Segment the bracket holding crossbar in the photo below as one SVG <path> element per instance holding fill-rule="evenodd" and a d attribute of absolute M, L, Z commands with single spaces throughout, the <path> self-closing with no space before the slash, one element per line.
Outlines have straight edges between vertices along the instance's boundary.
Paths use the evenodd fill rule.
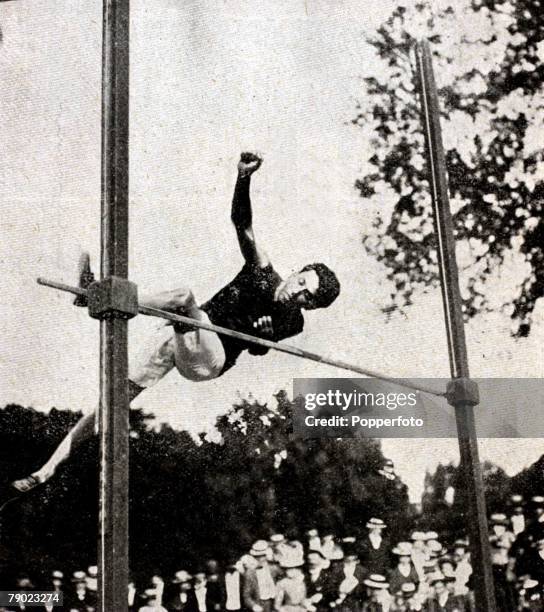
<path fill-rule="evenodd" d="M 88 288 L 88 309 L 89 315 L 93 318 L 101 320 L 112 319 L 116 318 L 126 320 L 133 318 L 138 314 L 138 293 L 136 284 L 126 279 L 114 276 L 111 276 L 105 279 L 93 282 Z"/>
<path fill-rule="evenodd" d="M 448 382 L 446 396 L 450 405 L 455 406 L 477 406 L 480 402 L 478 383 L 469 378 L 456 378 Z"/>

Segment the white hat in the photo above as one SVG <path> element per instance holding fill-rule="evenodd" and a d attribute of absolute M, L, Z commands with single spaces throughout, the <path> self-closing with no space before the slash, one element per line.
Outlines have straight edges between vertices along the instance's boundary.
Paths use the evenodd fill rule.
<path fill-rule="evenodd" d="M 264 540 L 257 540 L 253 545 L 249 552 L 250 555 L 256 557 L 266 556 L 268 552 L 269 548 L 268 543 Z"/>
<path fill-rule="evenodd" d="M 506 515 L 502 513 L 495 513 L 490 516 L 490 523 L 493 525 L 504 525 L 504 526 L 508 525 L 508 520 Z"/>
<path fill-rule="evenodd" d="M 176 584 L 189 582 L 192 578 L 192 576 L 185 570 L 180 570 L 175 573 L 174 578 L 172 581 L 172 583 Z"/>
<path fill-rule="evenodd" d="M 525 579 L 522 585 L 523 590 L 524 589 L 532 589 L 538 586 L 539 582 L 536 580 L 530 578 L 526 578 L 528 579 Z"/>
<path fill-rule="evenodd" d="M 399 542 L 395 548 L 393 548 L 392 553 L 399 556 L 411 556 L 412 552 L 412 546 L 410 542 Z"/>
<path fill-rule="evenodd" d="M 370 518 L 370 520 L 366 523 L 366 527 L 370 529 L 371 528 L 380 528 L 382 529 L 386 527 L 386 525 L 382 519 L 378 518 Z"/>
<path fill-rule="evenodd" d="M 400 590 L 402 594 L 403 595 L 408 597 L 412 595 L 416 592 L 417 588 L 415 583 L 410 582 L 406 582 L 404 583 L 403 583 Z"/>
<path fill-rule="evenodd" d="M 303 555 L 296 551 L 291 552 L 293 553 L 289 553 L 283 556 L 280 562 L 280 566 L 285 569 L 295 568 L 302 567 L 304 563 Z"/>
<path fill-rule="evenodd" d="M 285 541 L 285 536 L 282 534 L 278 533 L 276 534 L 272 534 L 270 537 L 270 542 L 274 543 L 275 544 Z"/>
<path fill-rule="evenodd" d="M 51 574 L 51 577 L 55 579 L 60 579 L 61 581 L 64 577 L 64 575 L 62 571 L 58 570 L 53 570 Z"/>
<path fill-rule="evenodd" d="M 93 566 L 89 566 L 87 570 L 87 574 L 91 577 L 97 577 L 98 573 L 98 569 L 96 565 L 91 565 Z"/>
<path fill-rule="evenodd" d="M 425 533 L 421 531 L 413 531 L 411 535 L 411 540 L 414 541 L 421 541 L 425 540 Z"/>
<path fill-rule="evenodd" d="M 387 589 L 389 586 L 389 584 L 384 576 L 379 574 L 371 574 L 368 578 L 364 580 L 364 584 L 372 588 L 379 589 Z"/>
<path fill-rule="evenodd" d="M 453 581 L 455 578 L 451 576 L 445 576 L 442 572 L 438 571 L 436 572 L 431 574 L 428 579 L 430 584 L 431 585 L 432 585 L 438 582 L 444 582 L 444 583 Z"/>
<path fill-rule="evenodd" d="M 72 575 L 72 582 L 85 582 L 86 576 L 85 572 L 83 571 L 75 571 Z"/>

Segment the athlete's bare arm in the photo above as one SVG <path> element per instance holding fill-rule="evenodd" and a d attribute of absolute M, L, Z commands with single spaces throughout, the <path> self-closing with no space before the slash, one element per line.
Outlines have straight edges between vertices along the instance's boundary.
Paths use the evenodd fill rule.
<path fill-rule="evenodd" d="M 265 267 L 270 263 L 267 255 L 257 244 L 254 234 L 252 223 L 252 214 L 250 196 L 250 176 L 262 165 L 262 158 L 253 153 L 245 152 L 241 156 L 238 166 L 238 176 L 235 188 L 232 202 L 231 219 L 235 227 L 241 251 L 244 258 L 247 263 L 258 265 L 260 267 Z"/>

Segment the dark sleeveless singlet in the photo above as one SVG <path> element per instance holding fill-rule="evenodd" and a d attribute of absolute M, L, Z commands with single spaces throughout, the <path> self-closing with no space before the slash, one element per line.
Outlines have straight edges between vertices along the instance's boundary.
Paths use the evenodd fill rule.
<path fill-rule="evenodd" d="M 271 316 L 274 332 L 273 336 L 261 336 L 274 341 L 278 341 L 298 334 L 303 330 L 304 320 L 300 307 L 293 303 L 283 304 L 274 300 L 274 292 L 282 280 L 271 264 L 263 267 L 246 263 L 236 277 L 201 307 L 207 314 L 210 320 L 214 324 L 259 337 L 259 332 L 252 326 L 261 316 Z M 269 349 L 219 334 L 225 351 L 226 359 L 222 373 L 231 368 L 241 353 L 245 350 L 254 355 L 265 355 Z"/>

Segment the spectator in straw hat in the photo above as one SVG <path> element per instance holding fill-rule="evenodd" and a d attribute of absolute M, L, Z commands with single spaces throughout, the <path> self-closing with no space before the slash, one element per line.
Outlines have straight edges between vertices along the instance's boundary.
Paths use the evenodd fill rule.
<path fill-rule="evenodd" d="M 269 542 L 270 542 L 269 553 L 267 556 L 268 560 L 279 564 L 279 563 L 287 545 L 286 539 L 284 535 L 280 533 L 275 533 L 270 536 Z"/>
<path fill-rule="evenodd" d="M 344 547 L 344 559 L 337 579 L 339 579 L 338 588 L 339 596 L 337 602 L 337 608 L 346 612 L 353 610 L 360 610 L 365 597 L 364 581 L 368 575 L 367 570 L 361 565 L 353 544 L 349 543 Z"/>
<path fill-rule="evenodd" d="M 414 597 L 417 591 L 417 587 L 415 583 L 406 582 L 402 584 L 401 588 L 394 593 L 391 584 L 390 587 L 390 591 L 393 595 L 394 600 L 393 609 L 397 612 L 408 612 L 412 610 L 423 610 L 422 604 L 419 604 L 419 607 L 412 607 L 411 602 L 415 602 Z"/>
<path fill-rule="evenodd" d="M 302 569 L 304 562 L 303 556 L 298 549 L 294 549 L 292 553 L 283 558 L 280 565 L 285 574 L 285 576 L 279 580 L 276 586 L 276 594 L 274 604 L 274 609 L 279 612 L 305 612 L 306 608 L 305 606 L 307 599 L 307 588 L 305 582 L 305 577 Z"/>
<path fill-rule="evenodd" d="M 88 603 L 90 606 L 89 595 L 87 590 L 86 579 L 87 577 L 85 572 L 79 570 L 72 573 L 71 587 L 65 595 L 65 607 L 71 612 L 88 612 Z"/>
<path fill-rule="evenodd" d="M 432 597 L 427 601 L 424 609 L 427 612 L 465 612 L 467 608 L 466 602 L 463 597 L 454 595 L 450 591 L 447 587 L 447 583 L 450 579 L 446 577 L 441 573 L 437 572 L 430 578 L 430 584 L 434 593 Z"/>
<path fill-rule="evenodd" d="M 276 582 L 278 575 L 278 569 L 268 563 L 267 557 L 268 543 L 263 540 L 259 540 L 254 543 L 250 551 L 250 555 L 256 560 L 256 566 L 247 569 L 243 577 L 243 584 L 242 589 L 244 606 L 253 612 L 271 612 L 276 593 Z"/>
<path fill-rule="evenodd" d="M 397 564 L 394 569 L 390 570 L 388 574 L 388 580 L 390 584 L 390 591 L 394 594 L 401 591 L 403 584 L 409 583 L 418 584 L 420 579 L 412 560 L 412 546 L 410 542 L 400 542 L 393 548 L 392 552 L 397 558 Z"/>
<path fill-rule="evenodd" d="M 320 550 L 311 550 L 307 552 L 306 577 L 306 582 L 308 599 L 308 603 L 307 607 L 310 612 L 323 612 L 329 609 L 331 603 L 335 597 L 335 590 L 329 564 Z"/>
<path fill-rule="evenodd" d="M 425 534 L 421 531 L 413 531 L 410 537 L 412 545 L 412 552 L 411 554 L 412 562 L 419 576 L 419 582 L 424 578 L 424 570 L 423 566 L 428 557 L 424 537 L 425 539 Z"/>
<path fill-rule="evenodd" d="M 206 571 L 204 567 L 200 567 L 195 571 L 193 579 L 193 589 L 189 593 L 189 612 L 217 612 L 220 608 L 220 602 L 218 589 L 213 589 L 208 583 Z"/>
<path fill-rule="evenodd" d="M 515 539 L 513 533 L 507 530 L 508 520 L 505 514 L 500 513 L 496 513 L 491 515 L 490 519 L 491 533 L 489 537 L 492 567 L 496 595 L 497 607 L 500 610 L 509 610 L 514 608 L 514 595 L 509 580 L 510 576 L 509 567 L 509 551 Z"/>
<path fill-rule="evenodd" d="M 312 528 L 307 530 L 306 535 L 306 551 L 315 550 L 321 550 L 321 541 L 318 530 L 316 528 Z"/>
<path fill-rule="evenodd" d="M 186 570 L 182 569 L 175 572 L 174 577 L 171 582 L 171 588 L 169 592 L 166 605 L 169 611 L 169 612 L 188 611 L 191 604 L 190 597 L 190 593 L 192 589 L 192 577 Z"/>
<path fill-rule="evenodd" d="M 328 559 L 330 559 L 335 548 L 336 547 L 335 536 L 331 531 L 327 531 L 322 537 L 321 550 L 324 556 Z"/>
<path fill-rule="evenodd" d="M 142 599 L 144 600 L 145 604 L 139 608 L 138 612 L 168 612 L 160 603 L 158 599 L 157 592 L 154 588 L 147 588 L 142 595 Z"/>
<path fill-rule="evenodd" d="M 470 555 L 467 549 L 468 545 L 466 541 L 462 540 L 457 540 L 454 544 L 452 557 L 455 564 L 455 574 L 454 593 L 457 595 L 466 595 L 469 590 L 473 569 L 471 564 Z"/>
<path fill-rule="evenodd" d="M 376 574 L 385 575 L 389 566 L 389 543 L 384 536 L 384 532 L 386 525 L 382 519 L 373 517 L 366 523 L 367 533 L 361 540 L 360 545 L 360 552 L 359 556 L 363 565 L 371 572 Z"/>
<path fill-rule="evenodd" d="M 362 612 L 389 612 L 392 608 L 392 598 L 389 593 L 389 584 L 384 576 L 380 574 L 371 574 L 368 578 L 364 580 L 364 584 L 366 587 L 366 592 L 367 600 L 363 603 Z"/>

